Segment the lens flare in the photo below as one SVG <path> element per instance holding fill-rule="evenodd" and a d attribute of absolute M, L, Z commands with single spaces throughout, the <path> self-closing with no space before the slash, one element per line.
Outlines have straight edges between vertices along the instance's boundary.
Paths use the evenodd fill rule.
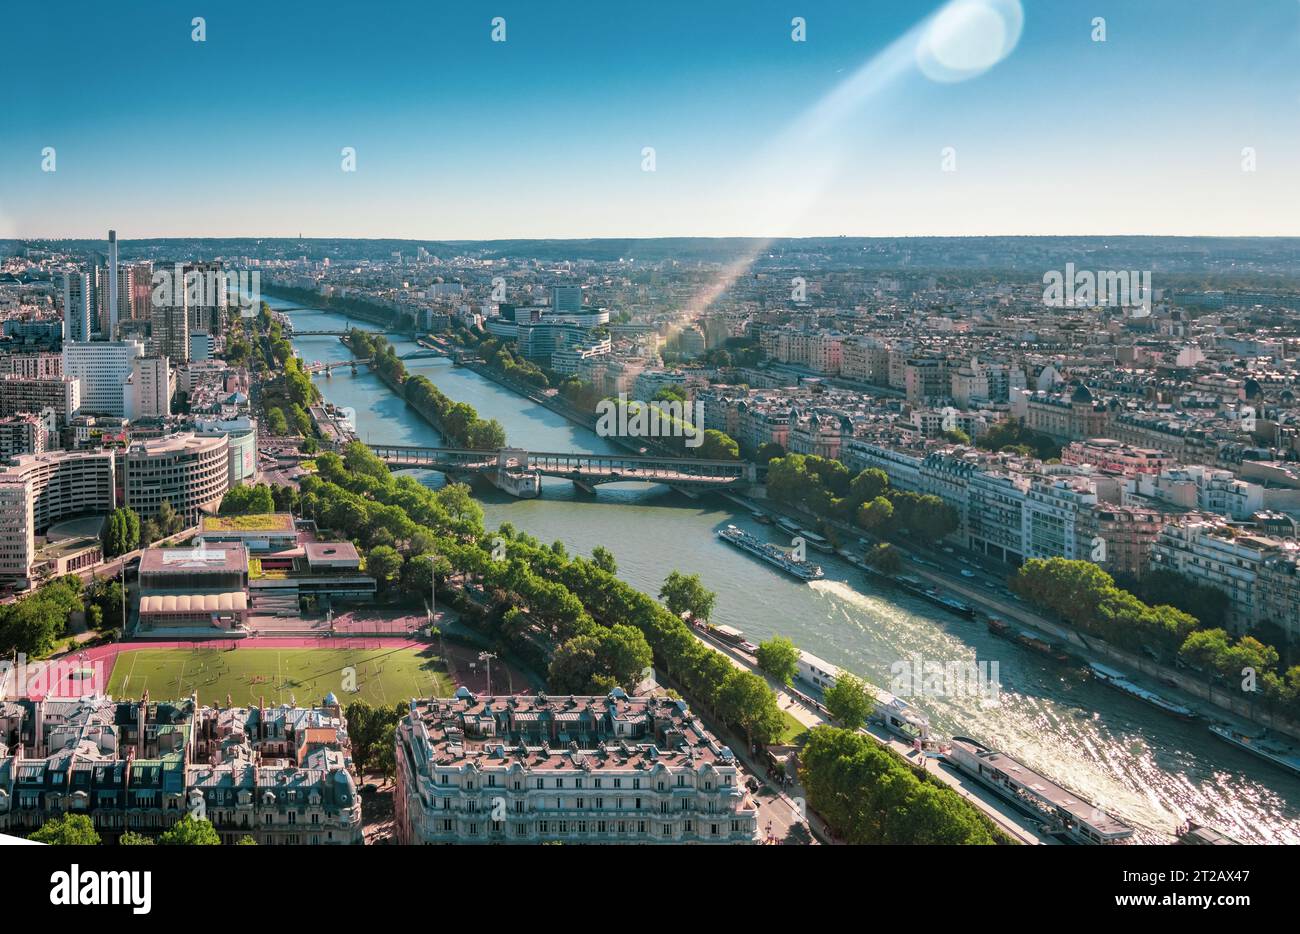
<path fill-rule="evenodd" d="M 937 12 L 928 22 L 916 47 L 916 60 L 920 71 L 933 81 L 948 83 L 963 81 L 981 74 L 1004 59 L 1017 45 L 1023 26 L 1023 13 L 1018 0 L 957 0 Z"/>

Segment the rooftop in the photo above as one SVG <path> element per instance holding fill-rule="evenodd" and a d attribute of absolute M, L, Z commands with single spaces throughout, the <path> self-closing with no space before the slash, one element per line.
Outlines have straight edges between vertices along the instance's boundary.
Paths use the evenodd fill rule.
<path fill-rule="evenodd" d="M 733 753 L 708 732 L 682 701 L 646 696 L 630 697 L 618 688 L 608 696 L 476 696 L 463 689 L 455 697 L 414 702 L 411 715 L 427 732 L 433 764 L 440 767 L 474 764 L 478 768 L 505 767 L 517 764 L 529 770 L 649 770 L 657 764 L 678 768 L 737 764 Z"/>
<path fill-rule="evenodd" d="M 292 515 L 287 513 L 269 513 L 265 514 L 239 515 L 220 515 L 203 518 L 202 528 L 204 532 L 278 532 L 291 533 L 295 531 L 295 523 Z"/>

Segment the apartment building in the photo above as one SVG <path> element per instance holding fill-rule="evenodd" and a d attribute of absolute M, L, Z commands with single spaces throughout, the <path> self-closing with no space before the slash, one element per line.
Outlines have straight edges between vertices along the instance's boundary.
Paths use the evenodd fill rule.
<path fill-rule="evenodd" d="M 1027 476 L 1012 473 L 980 470 L 971 474 L 967 487 L 969 501 L 967 509 L 966 539 L 971 549 L 1014 566 L 1019 566 L 1024 560 L 1024 527 L 1025 504 L 1031 482 Z"/>
<path fill-rule="evenodd" d="M 138 357 L 133 360 L 131 372 L 127 379 L 123 390 L 125 417 L 133 420 L 146 418 L 165 417 L 171 414 L 171 404 L 175 386 L 168 358 L 164 356 L 152 355 Z"/>
<path fill-rule="evenodd" d="M 125 453 L 125 503 L 143 518 L 156 516 L 163 502 L 168 502 L 176 512 L 188 521 L 196 520 L 201 514 L 215 512 L 229 487 L 230 470 L 228 438 L 225 434 L 200 435 L 190 432 L 132 443 Z"/>
<path fill-rule="evenodd" d="M 0 417 L 0 462 L 22 454 L 42 454 L 46 449 L 48 429 L 45 421 L 35 414 L 25 413 Z"/>
<path fill-rule="evenodd" d="M 1012 414 L 1023 417 L 1027 428 L 1064 441 L 1073 441 L 1106 436 L 1112 410 L 1107 404 L 1094 402 L 1091 392 L 1085 385 L 1079 384 L 1067 400 L 1044 392 L 1016 394 L 1013 398 Z"/>
<path fill-rule="evenodd" d="M 52 409 L 63 423 L 78 414 L 81 406 L 81 382 L 77 377 L 65 376 L 42 378 L 10 375 L 0 375 L 0 417 L 24 413 L 38 413 L 46 409 Z"/>
<path fill-rule="evenodd" d="M 8 354 L 0 358 L 0 374 L 10 374 L 29 379 L 57 379 L 63 375 L 62 362 L 62 354 L 39 352 L 32 353 Z"/>
<path fill-rule="evenodd" d="M 1104 557 L 1096 562 L 1111 574 L 1140 577 L 1149 569 L 1153 546 L 1168 517 L 1156 510 L 1130 506 L 1119 506 L 1107 503 L 1097 503 L 1086 509 L 1081 510 L 1076 521 L 1077 551 L 1082 558 L 1093 560 L 1093 543 L 1099 536 L 1104 542 Z"/>
<path fill-rule="evenodd" d="M 110 451 L 58 451 L 35 455 L 20 455 L 0 470 L 0 504 L 5 507 L 0 520 L 0 577 L 30 583 L 36 556 L 35 536 L 64 517 L 106 514 L 117 506 L 114 453 Z"/>
<path fill-rule="evenodd" d="M 68 812 L 88 815 L 104 843 L 115 844 L 126 831 L 157 837 L 188 813 L 201 813 L 227 845 L 250 835 L 258 845 L 342 845 L 363 843 L 360 802 L 345 718 L 332 693 L 318 706 L 199 707 L 196 697 L 176 702 L 152 702 L 147 691 L 140 701 L 117 701 L 103 695 L 82 699 L 0 700 L 0 832 L 29 833 L 51 818 Z"/>
<path fill-rule="evenodd" d="M 1061 557 L 1072 559 L 1090 557 L 1081 546 L 1078 526 L 1081 512 L 1087 507 L 1095 506 L 1098 500 L 1095 488 L 1089 479 L 1068 477 L 1055 479 L 1035 479 L 1031 483 L 1025 499 L 1023 514 L 1024 530 L 1023 537 L 1025 558 L 1042 558 Z"/>
<path fill-rule="evenodd" d="M 1176 464 L 1173 457 L 1159 449 L 1137 447 L 1117 440 L 1104 438 L 1091 438 L 1086 440 L 1073 442 L 1064 447 L 1061 454 L 1062 463 L 1073 465 L 1091 465 L 1099 470 L 1131 477 L 1141 474 L 1156 474 Z"/>
<path fill-rule="evenodd" d="M 1215 587 L 1228 595 L 1232 626 L 1239 631 L 1246 631 L 1263 622 L 1274 622 L 1284 627 L 1293 639 L 1300 625 L 1295 617 L 1273 617 L 1273 613 L 1292 604 L 1297 598 L 1294 587 L 1298 579 L 1288 568 L 1293 568 L 1296 555 L 1300 552 L 1300 542 L 1244 533 L 1232 527 L 1223 519 L 1193 515 L 1164 526 L 1152 547 L 1151 566 L 1181 574 L 1198 583 Z M 1269 567 L 1267 585 L 1260 587 L 1261 569 Z"/>
<path fill-rule="evenodd" d="M 477 696 L 462 687 L 453 698 L 415 700 L 397 730 L 397 786 L 394 797 L 396 836 L 401 843 L 536 843 L 549 841 L 601 844 L 748 844 L 757 841 L 757 812 L 734 754 L 712 736 L 680 699 L 629 696 L 617 688 L 607 696 Z"/>

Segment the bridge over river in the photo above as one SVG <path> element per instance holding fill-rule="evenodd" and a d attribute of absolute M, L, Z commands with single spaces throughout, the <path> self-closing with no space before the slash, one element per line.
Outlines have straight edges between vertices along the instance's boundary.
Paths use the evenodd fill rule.
<path fill-rule="evenodd" d="M 370 449 L 392 469 L 413 468 L 437 470 L 455 476 L 483 475 L 501 489 L 519 497 L 533 497 L 540 494 L 540 477 L 547 476 L 571 480 L 575 485 L 590 492 L 599 484 L 634 481 L 666 484 L 688 493 L 709 490 L 737 489 L 758 482 L 758 465 L 748 462 L 637 455 L 537 452 L 514 448 L 485 451 L 417 446 L 370 444 Z"/>

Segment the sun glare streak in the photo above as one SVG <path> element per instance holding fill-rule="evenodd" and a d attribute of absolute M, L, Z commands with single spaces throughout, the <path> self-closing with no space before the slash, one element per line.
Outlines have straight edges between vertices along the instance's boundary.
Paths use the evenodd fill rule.
<path fill-rule="evenodd" d="M 754 226 L 769 233 L 738 259 L 724 267 L 716 278 L 689 299 L 673 332 L 697 318 L 751 268 L 755 260 L 776 238 L 786 235 L 824 193 L 847 156 L 846 124 L 861 108 L 901 78 L 916 73 L 939 83 L 955 83 L 980 75 L 1013 52 L 1024 24 L 1019 0 L 952 0 L 905 32 L 819 100 L 768 144 L 741 174 L 736 190 L 751 198 L 754 192 L 762 192 L 761 218 Z"/>

